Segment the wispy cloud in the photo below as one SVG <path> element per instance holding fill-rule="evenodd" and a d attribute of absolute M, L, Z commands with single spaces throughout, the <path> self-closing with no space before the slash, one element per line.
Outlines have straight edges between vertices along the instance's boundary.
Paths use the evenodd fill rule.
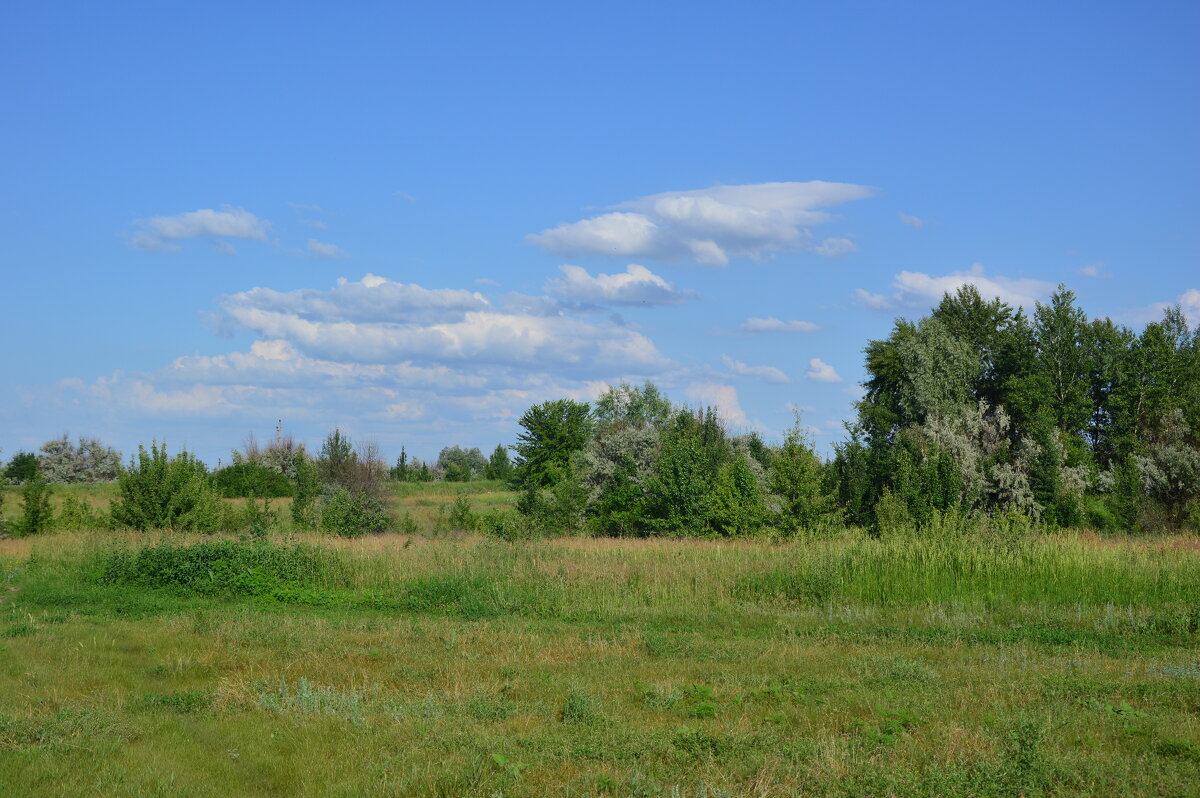
<path fill-rule="evenodd" d="M 170 216 L 161 216 L 138 220 L 136 224 L 141 228 L 132 235 L 130 242 L 134 247 L 145 250 L 172 251 L 180 248 L 177 242 L 187 239 L 203 237 L 244 239 L 266 241 L 270 228 L 270 223 L 241 208 L 223 206 L 221 210 L 203 209 Z"/>
<path fill-rule="evenodd" d="M 1083 276 L 1093 278 L 1106 278 L 1112 275 L 1104 270 L 1105 263 L 1101 261 L 1097 261 L 1083 266 L 1078 269 L 1078 273 Z"/>
<path fill-rule="evenodd" d="M 754 377 L 775 384 L 786 384 L 791 382 L 790 378 L 780 369 L 771 365 L 752 366 L 734 359 L 727 355 L 722 355 L 722 360 L 727 369 L 739 376 Z"/>
<path fill-rule="evenodd" d="M 809 321 L 797 320 L 782 320 L 773 317 L 763 318 L 750 317 L 741 326 L 743 330 L 750 332 L 775 332 L 798 333 L 810 333 L 819 330 L 819 326 Z"/>
<path fill-rule="evenodd" d="M 1124 315 L 1133 323 L 1141 324 L 1161 320 L 1165 311 L 1175 305 L 1179 306 L 1190 326 L 1194 328 L 1200 327 L 1200 289 L 1191 288 L 1179 295 L 1174 302 L 1156 302 Z"/>
<path fill-rule="evenodd" d="M 309 237 L 307 244 L 307 250 L 310 255 L 317 258 L 341 258 L 348 257 L 347 253 L 335 244 L 323 242 Z"/>
<path fill-rule="evenodd" d="M 814 247 L 814 252 L 825 257 L 837 257 L 853 253 L 858 251 L 858 247 L 852 240 L 842 237 L 835 237 L 833 238 L 827 238 Z"/>
<path fill-rule="evenodd" d="M 807 249 L 826 256 L 844 255 L 855 247 L 847 238 L 831 238 L 814 245 L 811 227 L 832 221 L 836 217 L 822 209 L 871 196 L 875 191 L 870 187 L 851 184 L 811 181 L 722 186 L 698 190 L 667 192 L 635 199 L 612 207 L 609 212 L 526 236 L 528 241 L 548 251 L 563 255 L 592 254 L 674 260 L 689 260 L 708 265 L 725 266 L 732 257 L 761 258 L 776 252 Z"/>
<path fill-rule="evenodd" d="M 918 229 L 922 228 L 926 223 L 926 221 L 919 217 L 901 212 L 899 214 L 899 218 L 902 223 L 910 227 Z"/>
<path fill-rule="evenodd" d="M 637 264 L 629 264 L 624 273 L 591 275 L 583 268 L 571 265 L 563 265 L 558 268 L 563 276 L 549 281 L 546 285 L 547 293 L 566 301 L 588 304 L 627 306 L 670 305 L 680 304 L 698 297 L 694 292 L 679 289 L 647 268 Z"/>

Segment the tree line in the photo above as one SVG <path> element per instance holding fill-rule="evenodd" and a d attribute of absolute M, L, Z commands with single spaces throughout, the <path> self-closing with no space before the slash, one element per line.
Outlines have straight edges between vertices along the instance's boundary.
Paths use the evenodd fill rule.
<path fill-rule="evenodd" d="M 798 419 L 781 441 L 768 445 L 757 433 L 731 434 L 715 409 L 678 406 L 653 384 L 612 386 L 593 403 L 563 398 L 536 404 L 523 414 L 516 443 L 485 456 L 478 448 L 445 447 L 433 463 L 410 458 L 405 449 L 390 467 L 373 444 L 354 445 L 339 429 L 329 433 L 316 455 L 284 435 L 264 446 L 252 438 L 214 473 L 186 450 L 172 457 L 156 442 L 122 466 L 120 454 L 91 438 L 50 440 L 38 453 L 18 452 L 3 473 L 22 484 L 23 517 L 12 531 L 29 533 L 49 523 L 48 483 L 117 481 L 119 494 L 106 518 L 92 517 L 83 502 L 64 501 L 64 523 L 211 530 L 262 526 L 271 520 L 266 498 L 289 496 L 293 525 L 341 534 L 363 534 L 397 527 L 384 502 L 385 482 L 501 480 L 519 493 L 516 517 L 474 517 L 465 506 L 456 508 L 456 525 L 511 535 L 582 533 L 618 536 L 737 536 L 767 532 L 783 536 L 853 524 L 875 533 L 1022 524 L 1126 531 L 1200 528 L 1200 330 L 1192 331 L 1178 306 L 1137 332 L 1107 319 L 1089 319 L 1062 285 L 1030 314 L 967 286 L 949 294 L 921 320 L 897 319 L 888 337 L 866 343 L 864 395 L 830 459 L 820 457 Z M 218 501 L 223 497 L 247 497 L 250 501 L 236 511 Z"/>

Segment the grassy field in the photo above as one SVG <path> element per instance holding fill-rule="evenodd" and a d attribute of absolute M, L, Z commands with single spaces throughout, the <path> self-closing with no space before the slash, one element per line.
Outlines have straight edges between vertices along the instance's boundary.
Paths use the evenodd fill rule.
<path fill-rule="evenodd" d="M 256 796 L 530 795 L 1200 795 L 1200 542 L 1193 538 L 1110 540 L 1073 536 L 1019 540 L 873 540 L 851 532 L 828 540 L 789 543 L 564 539 L 512 544 L 464 535 L 394 535 L 350 541 L 290 535 L 257 542 L 108 532 L 0 541 L 0 795 Z M 432 529 L 445 511 L 445 487 L 407 486 L 395 505 Z M 512 501 L 508 494 L 485 490 L 470 497 L 476 509 Z"/>

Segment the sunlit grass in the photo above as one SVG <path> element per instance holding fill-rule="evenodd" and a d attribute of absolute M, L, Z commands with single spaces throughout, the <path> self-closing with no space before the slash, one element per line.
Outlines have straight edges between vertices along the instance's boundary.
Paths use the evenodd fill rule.
<path fill-rule="evenodd" d="M 284 533 L 263 541 L 156 533 L 79 532 L 0 542 L 0 781 L 13 795 L 481 795 L 1188 795 L 1200 779 L 1200 547 L 1195 539 L 1103 540 L 1084 535 L 877 540 L 851 530 L 830 538 L 791 542 L 551 539 L 513 544 L 476 536 L 395 534 L 347 540 Z M 220 552 L 247 577 L 153 589 L 155 569 L 195 559 L 188 551 Z M 104 579 L 105 562 L 131 562 L 149 548 L 157 566 Z M 420 485 L 397 502 L 457 497 Z M 226 539 L 237 556 L 211 542 Z"/>

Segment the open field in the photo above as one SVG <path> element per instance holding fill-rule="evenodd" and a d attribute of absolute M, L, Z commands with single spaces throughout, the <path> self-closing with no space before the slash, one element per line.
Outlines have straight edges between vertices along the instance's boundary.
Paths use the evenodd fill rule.
<path fill-rule="evenodd" d="M 873 540 L 850 533 L 828 540 L 784 544 L 570 539 L 513 544 L 473 537 L 384 536 L 350 541 L 291 536 L 260 542 L 107 533 L 0 541 L 6 589 L 0 609 L 0 784 L 5 795 L 246 795 L 1189 795 L 1200 785 L 1200 546 L 1193 537 L 1129 542 L 1065 536 L 1031 540 Z M 412 504 L 437 494 L 418 490 L 397 500 Z"/>

